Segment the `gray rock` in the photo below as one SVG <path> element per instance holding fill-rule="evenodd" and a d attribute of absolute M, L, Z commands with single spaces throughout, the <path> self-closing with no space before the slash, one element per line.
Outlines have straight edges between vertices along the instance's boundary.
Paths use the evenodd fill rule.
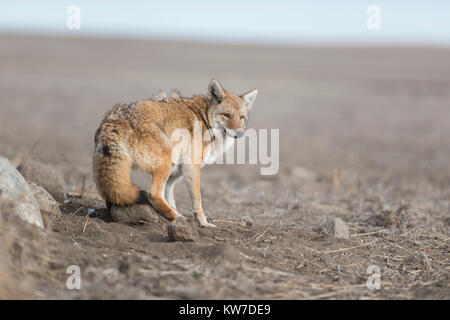
<path fill-rule="evenodd" d="M 110 210 L 112 220 L 115 222 L 124 223 L 134 224 L 138 224 L 142 221 L 150 221 L 153 216 L 154 215 L 150 206 L 143 204 L 133 204 L 135 205 L 123 206 L 112 206 Z"/>
<path fill-rule="evenodd" d="M 168 227 L 168 231 L 169 241 L 194 242 L 198 240 L 198 234 L 187 222 L 186 218 L 180 217 L 171 222 Z"/>
<path fill-rule="evenodd" d="M 168 220 L 163 217 L 159 214 L 154 211 L 149 201 L 149 194 L 141 189 L 138 199 L 135 204 L 126 206 L 117 206 L 113 205 L 110 210 L 110 214 L 113 221 L 118 223 L 139 224 L 143 221 L 150 221 L 168 224 Z"/>
<path fill-rule="evenodd" d="M 29 160 L 20 164 L 17 169 L 23 176 L 27 181 L 35 183 L 45 189 L 54 199 L 60 203 L 63 203 L 66 198 L 66 194 L 65 192 L 66 186 L 61 174 L 56 171 L 53 167 L 46 165 L 36 161 Z"/>
<path fill-rule="evenodd" d="M 23 177 L 9 161 L 1 155 L 0 158 L 0 197 L 13 201 L 16 205 L 12 211 L 24 220 L 39 227 L 44 228 L 42 217 L 40 211 L 39 206 L 29 186 Z"/>
<path fill-rule="evenodd" d="M 244 216 L 239 219 L 239 224 L 244 227 L 250 227 L 255 223 L 253 219 L 251 217 L 247 216 Z"/>
<path fill-rule="evenodd" d="M 34 197 L 36 200 L 38 204 L 41 211 L 42 212 L 44 211 L 53 214 L 57 216 L 61 216 L 61 212 L 59 206 L 59 205 L 53 197 L 43 188 L 32 182 L 29 185 Z"/>
<path fill-rule="evenodd" d="M 334 217 L 329 219 L 318 227 L 314 229 L 315 231 L 320 232 L 324 232 L 328 235 L 343 239 L 349 239 L 349 235 L 348 228 L 344 221 L 338 218 Z"/>

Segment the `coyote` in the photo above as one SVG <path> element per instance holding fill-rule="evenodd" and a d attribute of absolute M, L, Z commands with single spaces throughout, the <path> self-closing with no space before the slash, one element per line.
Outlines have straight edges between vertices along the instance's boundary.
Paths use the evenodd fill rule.
<path fill-rule="evenodd" d="M 192 209 L 200 225 L 207 227 L 216 227 L 208 222 L 202 208 L 200 186 L 200 172 L 203 165 L 218 156 L 217 150 L 226 151 L 235 139 L 243 136 L 247 126 L 249 112 L 259 91 L 254 89 L 240 96 L 232 94 L 224 89 L 218 80 L 214 79 L 209 82 L 207 95 L 194 96 L 190 98 L 181 97 L 177 92 L 168 99 L 164 97 L 156 99 L 138 101 L 130 104 L 117 104 L 106 114 L 95 134 L 95 150 L 93 156 L 93 171 L 98 191 L 105 200 L 108 209 L 113 205 L 124 206 L 136 203 L 141 193 L 138 187 L 132 183 L 130 175 L 132 167 L 153 175 L 148 199 L 153 208 L 171 221 L 181 216 L 176 210 L 174 195 L 174 186 L 183 176 L 192 201 Z M 200 161 L 195 161 L 192 151 L 193 139 L 189 139 L 189 148 L 177 148 L 171 137 L 178 129 L 182 129 L 194 136 L 195 122 L 200 129 L 202 136 L 208 138 L 201 141 Z"/>

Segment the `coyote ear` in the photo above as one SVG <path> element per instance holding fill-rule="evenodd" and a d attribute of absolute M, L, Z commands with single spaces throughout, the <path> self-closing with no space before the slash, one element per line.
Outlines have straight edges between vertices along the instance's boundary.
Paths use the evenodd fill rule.
<path fill-rule="evenodd" d="M 212 79 L 209 84 L 208 89 L 208 93 L 212 99 L 218 103 L 221 103 L 222 101 L 225 97 L 225 90 L 217 79 Z"/>
<path fill-rule="evenodd" d="M 244 100 L 245 104 L 245 108 L 249 111 L 251 108 L 255 100 L 258 93 L 258 89 L 254 89 L 242 95 L 242 97 Z"/>

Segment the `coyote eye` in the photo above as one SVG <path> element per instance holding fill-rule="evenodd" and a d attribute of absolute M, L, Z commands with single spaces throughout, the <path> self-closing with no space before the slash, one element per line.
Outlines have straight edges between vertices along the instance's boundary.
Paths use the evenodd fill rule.
<path fill-rule="evenodd" d="M 231 114 L 227 113 L 222 113 L 222 117 L 223 115 L 224 117 L 229 119 L 230 117 L 231 119 Z"/>
<path fill-rule="evenodd" d="M 240 116 L 240 118 L 242 121 L 245 117 L 246 116 Z"/>

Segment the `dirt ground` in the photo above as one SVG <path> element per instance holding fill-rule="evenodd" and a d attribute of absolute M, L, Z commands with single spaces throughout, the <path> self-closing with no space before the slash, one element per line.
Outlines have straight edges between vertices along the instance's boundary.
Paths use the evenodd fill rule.
<path fill-rule="evenodd" d="M 0 44 L 0 153 L 16 164 L 29 158 L 50 164 L 63 173 L 70 197 L 62 207 L 62 218 L 44 215 L 47 228 L 40 232 L 9 213 L 11 204 L 0 203 L 0 297 L 43 299 L 127 299 L 132 298 L 241 299 L 449 299 L 450 153 L 450 50 L 442 48 L 272 47 L 193 44 L 132 40 L 53 38 L 1 35 Z M 129 102 L 150 97 L 161 89 L 178 88 L 185 96 L 204 93 L 211 77 L 217 77 L 231 92 L 240 93 L 256 87 L 260 91 L 250 117 L 250 127 L 280 129 L 280 166 L 277 176 L 260 176 L 258 165 L 213 165 L 202 170 L 203 208 L 218 229 L 197 228 L 190 211 L 189 199 L 183 182 L 176 187 L 177 205 L 200 235 L 197 243 L 168 242 L 166 222 L 159 219 L 137 225 L 128 225 L 112 222 L 93 186 L 91 167 L 94 133 L 105 111 L 117 102 Z M 347 223 L 351 234 L 347 241 L 312 230 L 329 217 L 338 217 Z M 81 290 L 66 289 L 67 268 L 76 264 L 81 270 Z M 381 273 L 381 288 L 370 290 L 366 284 L 370 265 L 379 266 Z M 132 177 L 144 190 L 149 186 L 149 177 L 136 173 Z M 100 216 L 87 219 L 88 208 L 95 208 Z"/>

